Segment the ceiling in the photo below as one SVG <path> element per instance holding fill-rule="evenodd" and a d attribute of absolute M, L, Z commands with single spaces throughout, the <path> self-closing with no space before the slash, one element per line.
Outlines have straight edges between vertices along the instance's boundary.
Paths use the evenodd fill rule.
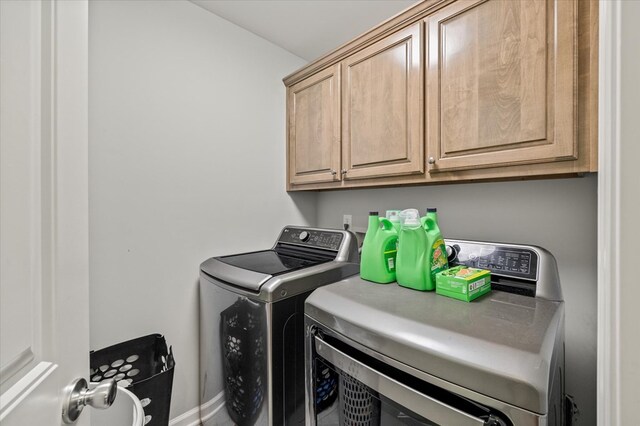
<path fill-rule="evenodd" d="M 357 36 L 415 3 L 416 0 L 239 0 L 191 0 L 192 2 L 241 27 L 269 41 L 308 61 L 315 59 Z"/>

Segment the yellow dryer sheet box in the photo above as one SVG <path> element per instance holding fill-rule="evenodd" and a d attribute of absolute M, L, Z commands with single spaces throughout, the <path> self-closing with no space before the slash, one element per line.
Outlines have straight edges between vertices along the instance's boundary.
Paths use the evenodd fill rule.
<path fill-rule="evenodd" d="M 464 301 L 469 302 L 491 291 L 491 274 L 489 270 L 478 269 L 461 265 L 442 271 L 436 275 L 436 293 L 442 295 Z"/>

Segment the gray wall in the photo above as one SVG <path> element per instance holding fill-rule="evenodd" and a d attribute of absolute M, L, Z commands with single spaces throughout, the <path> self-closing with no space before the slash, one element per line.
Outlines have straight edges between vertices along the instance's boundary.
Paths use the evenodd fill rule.
<path fill-rule="evenodd" d="M 367 225 L 367 215 L 370 210 L 400 209 L 414 207 L 423 211 L 427 207 L 438 207 L 440 227 L 445 237 L 532 244 L 541 246 L 551 251 L 557 259 L 566 305 L 566 370 L 567 392 L 575 396 L 581 412 L 580 425 L 596 425 L 596 367 L 597 281 L 596 277 L 597 245 L 597 175 L 590 175 L 585 178 L 497 183 L 479 183 L 418 187 L 323 192 L 319 194 L 317 207 L 318 225 L 324 227 L 341 227 L 343 214 L 353 214 L 353 227 L 365 230 Z"/>
<path fill-rule="evenodd" d="M 286 195 L 285 189 L 285 90 L 280 79 L 305 61 L 187 1 L 91 1 L 90 6 L 90 112 L 90 275 L 91 347 L 95 349 L 149 333 L 162 332 L 174 349 L 176 361 L 172 406 L 172 418 L 198 405 L 198 264 L 211 256 L 270 247 L 282 226 L 288 223 L 311 224 L 315 222 L 315 194 Z"/>

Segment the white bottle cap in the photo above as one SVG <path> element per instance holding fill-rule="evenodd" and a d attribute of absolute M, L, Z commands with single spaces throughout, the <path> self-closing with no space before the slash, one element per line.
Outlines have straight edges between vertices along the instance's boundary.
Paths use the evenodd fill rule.
<path fill-rule="evenodd" d="M 400 212 L 400 210 L 387 210 L 386 213 L 386 217 L 389 221 L 394 222 L 401 222 L 401 220 L 399 216 Z"/>
<path fill-rule="evenodd" d="M 402 228 L 417 228 L 421 226 L 421 223 L 418 209 L 406 209 L 399 213 L 402 225 Z"/>

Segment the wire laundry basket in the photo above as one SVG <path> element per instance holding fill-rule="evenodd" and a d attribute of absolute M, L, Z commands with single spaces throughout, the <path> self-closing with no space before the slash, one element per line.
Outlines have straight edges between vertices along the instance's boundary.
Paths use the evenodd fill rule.
<path fill-rule="evenodd" d="M 340 414 L 340 426 L 378 426 L 380 423 L 380 409 L 381 403 L 372 390 L 354 378 L 344 372 L 340 372 L 339 398 Z"/>

